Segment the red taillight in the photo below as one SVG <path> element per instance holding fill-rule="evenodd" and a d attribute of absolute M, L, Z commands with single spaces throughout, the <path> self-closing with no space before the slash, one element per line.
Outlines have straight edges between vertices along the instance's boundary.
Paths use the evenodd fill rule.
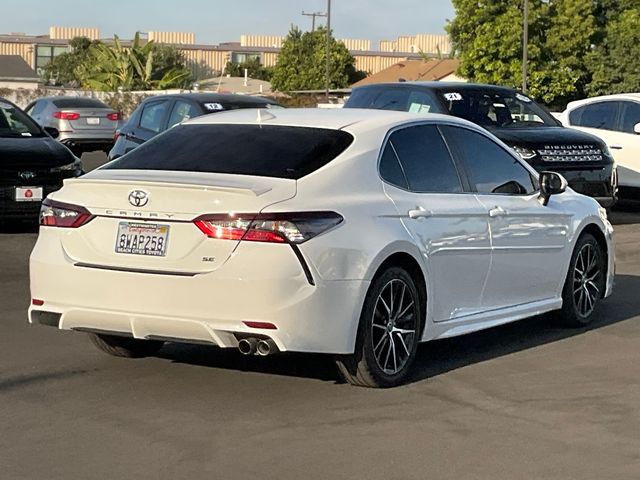
<path fill-rule="evenodd" d="M 33 298 L 31 303 L 32 303 L 33 306 L 43 306 L 44 304 L 44 300 L 37 299 Z"/>
<path fill-rule="evenodd" d="M 119 120 L 119 113 L 111 113 L 107 114 L 107 119 L 112 120 L 110 121 L 115 121 Z"/>
<path fill-rule="evenodd" d="M 115 131 L 113 139 L 114 142 L 116 142 L 120 136 L 120 131 Z"/>
<path fill-rule="evenodd" d="M 255 215 L 246 216 L 226 215 L 222 216 L 218 215 L 209 215 L 200 217 L 194 221 L 195 225 L 210 238 L 229 240 L 234 240 L 238 241 L 242 239 L 251 223 L 251 221 Z"/>
<path fill-rule="evenodd" d="M 93 217 L 91 213 L 83 207 L 45 199 L 42 203 L 40 214 L 40 225 L 45 226 L 68 228 L 77 228 L 89 222 Z"/>
<path fill-rule="evenodd" d="M 65 120 L 76 120 L 80 118 L 80 114 L 76 112 L 65 112 L 57 111 L 53 113 L 54 118 Z"/>
<path fill-rule="evenodd" d="M 204 215 L 194 220 L 195 225 L 210 238 L 273 243 L 292 243 L 297 244 L 302 243 L 340 224 L 343 220 L 342 216 L 334 212 L 300 212 L 296 213 L 225 215 Z"/>
<path fill-rule="evenodd" d="M 243 323 L 247 326 L 251 328 L 266 329 L 276 330 L 278 328 L 274 324 L 269 322 L 253 321 L 243 321 Z"/>

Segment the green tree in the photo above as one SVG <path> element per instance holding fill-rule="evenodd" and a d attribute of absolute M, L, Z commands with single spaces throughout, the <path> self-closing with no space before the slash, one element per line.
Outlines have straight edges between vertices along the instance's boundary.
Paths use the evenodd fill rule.
<path fill-rule="evenodd" d="M 326 88 L 326 28 L 320 28 L 312 32 L 302 32 L 298 27 L 292 27 L 283 44 L 271 80 L 274 89 L 281 91 L 314 90 Z M 362 78 L 364 74 L 355 68 L 355 60 L 344 44 L 331 37 L 330 42 L 330 88 L 344 88 Z"/>
<path fill-rule="evenodd" d="M 583 97 L 592 76 L 586 61 L 598 36 L 598 22 L 606 13 L 601 11 L 597 0 L 528 0 L 530 9 L 528 79 L 529 93 L 548 104 L 561 105 L 575 98 Z M 453 0 L 457 15 L 447 26 L 454 48 L 461 61 L 460 74 L 473 81 L 519 87 L 522 83 L 522 40 L 523 0 L 488 1 L 468 0 Z M 608 2 L 638 0 L 603 0 Z"/>
<path fill-rule="evenodd" d="M 45 82 L 49 82 L 67 87 L 79 87 L 82 82 L 78 79 L 77 70 L 82 64 L 86 63 L 91 47 L 100 43 L 98 40 L 93 42 L 89 39 L 85 37 L 76 37 L 70 41 L 70 51 L 59 55 L 53 58 L 51 62 L 46 65 L 43 70 L 42 76 Z"/>
<path fill-rule="evenodd" d="M 602 41 L 588 57 L 588 64 L 592 74 L 592 81 L 586 91 L 591 95 L 599 95 L 640 91 L 640 1 L 629 2 L 616 2 L 618 7 L 631 7 L 622 10 L 616 9 L 614 14 L 610 9 L 605 13 L 602 37 Z"/>
<path fill-rule="evenodd" d="M 244 77 L 244 70 L 248 69 L 248 77 L 258 80 L 270 81 L 273 71 L 273 67 L 264 67 L 256 57 L 243 63 L 228 62 L 225 68 L 225 72 L 233 77 Z"/>
<path fill-rule="evenodd" d="M 91 46 L 86 61 L 77 68 L 78 77 L 81 78 L 83 86 L 92 89 L 104 91 L 114 91 L 121 88 L 125 90 L 146 90 L 188 87 L 192 81 L 191 73 L 184 64 L 182 56 L 171 46 L 160 46 L 151 41 L 142 44 L 139 34 L 137 32 L 132 43 L 129 47 L 124 47 L 116 35 L 112 46 L 102 43 Z"/>

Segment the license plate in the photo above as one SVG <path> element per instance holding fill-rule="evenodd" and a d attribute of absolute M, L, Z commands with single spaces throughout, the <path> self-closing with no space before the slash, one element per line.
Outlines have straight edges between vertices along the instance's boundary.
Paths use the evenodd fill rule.
<path fill-rule="evenodd" d="M 89 117 L 85 120 L 87 120 L 87 124 L 92 125 L 99 125 L 100 123 L 100 119 L 95 117 Z"/>
<path fill-rule="evenodd" d="M 41 201 L 43 198 L 43 187 L 16 187 L 15 192 L 15 202 L 30 202 Z"/>
<path fill-rule="evenodd" d="M 157 256 L 161 257 L 166 255 L 166 250 L 170 226 L 166 225 L 140 223 L 120 222 L 118 228 L 118 233 L 115 248 L 116 253 L 140 255 L 153 256 Z"/>

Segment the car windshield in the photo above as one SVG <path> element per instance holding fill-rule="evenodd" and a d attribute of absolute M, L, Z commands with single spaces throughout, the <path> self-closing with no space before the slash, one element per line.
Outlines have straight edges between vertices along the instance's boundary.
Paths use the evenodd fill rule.
<path fill-rule="evenodd" d="M 444 104 L 451 115 L 466 119 L 484 127 L 510 128 L 544 126 L 559 126 L 552 116 L 528 97 L 516 92 L 503 92 L 461 89 L 457 91 L 453 90 L 440 92 Z"/>
<path fill-rule="evenodd" d="M 43 134 L 41 130 L 35 122 L 27 115 L 18 108 L 11 104 L 0 100 L 0 137 L 27 137 L 42 136 Z"/>

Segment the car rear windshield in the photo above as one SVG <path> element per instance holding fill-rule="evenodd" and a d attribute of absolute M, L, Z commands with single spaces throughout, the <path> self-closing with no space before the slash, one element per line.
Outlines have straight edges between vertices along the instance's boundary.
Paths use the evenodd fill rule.
<path fill-rule="evenodd" d="M 98 100 L 91 98 L 87 98 L 77 97 L 79 98 L 74 98 L 56 99 L 51 102 L 58 108 L 109 108 L 107 105 Z"/>
<path fill-rule="evenodd" d="M 313 172 L 333 160 L 352 143 L 353 137 L 345 131 L 306 127 L 233 124 L 193 124 L 174 127 L 104 167 L 108 169 L 132 169 L 201 172 L 260 176 L 293 179 L 298 179 Z"/>

